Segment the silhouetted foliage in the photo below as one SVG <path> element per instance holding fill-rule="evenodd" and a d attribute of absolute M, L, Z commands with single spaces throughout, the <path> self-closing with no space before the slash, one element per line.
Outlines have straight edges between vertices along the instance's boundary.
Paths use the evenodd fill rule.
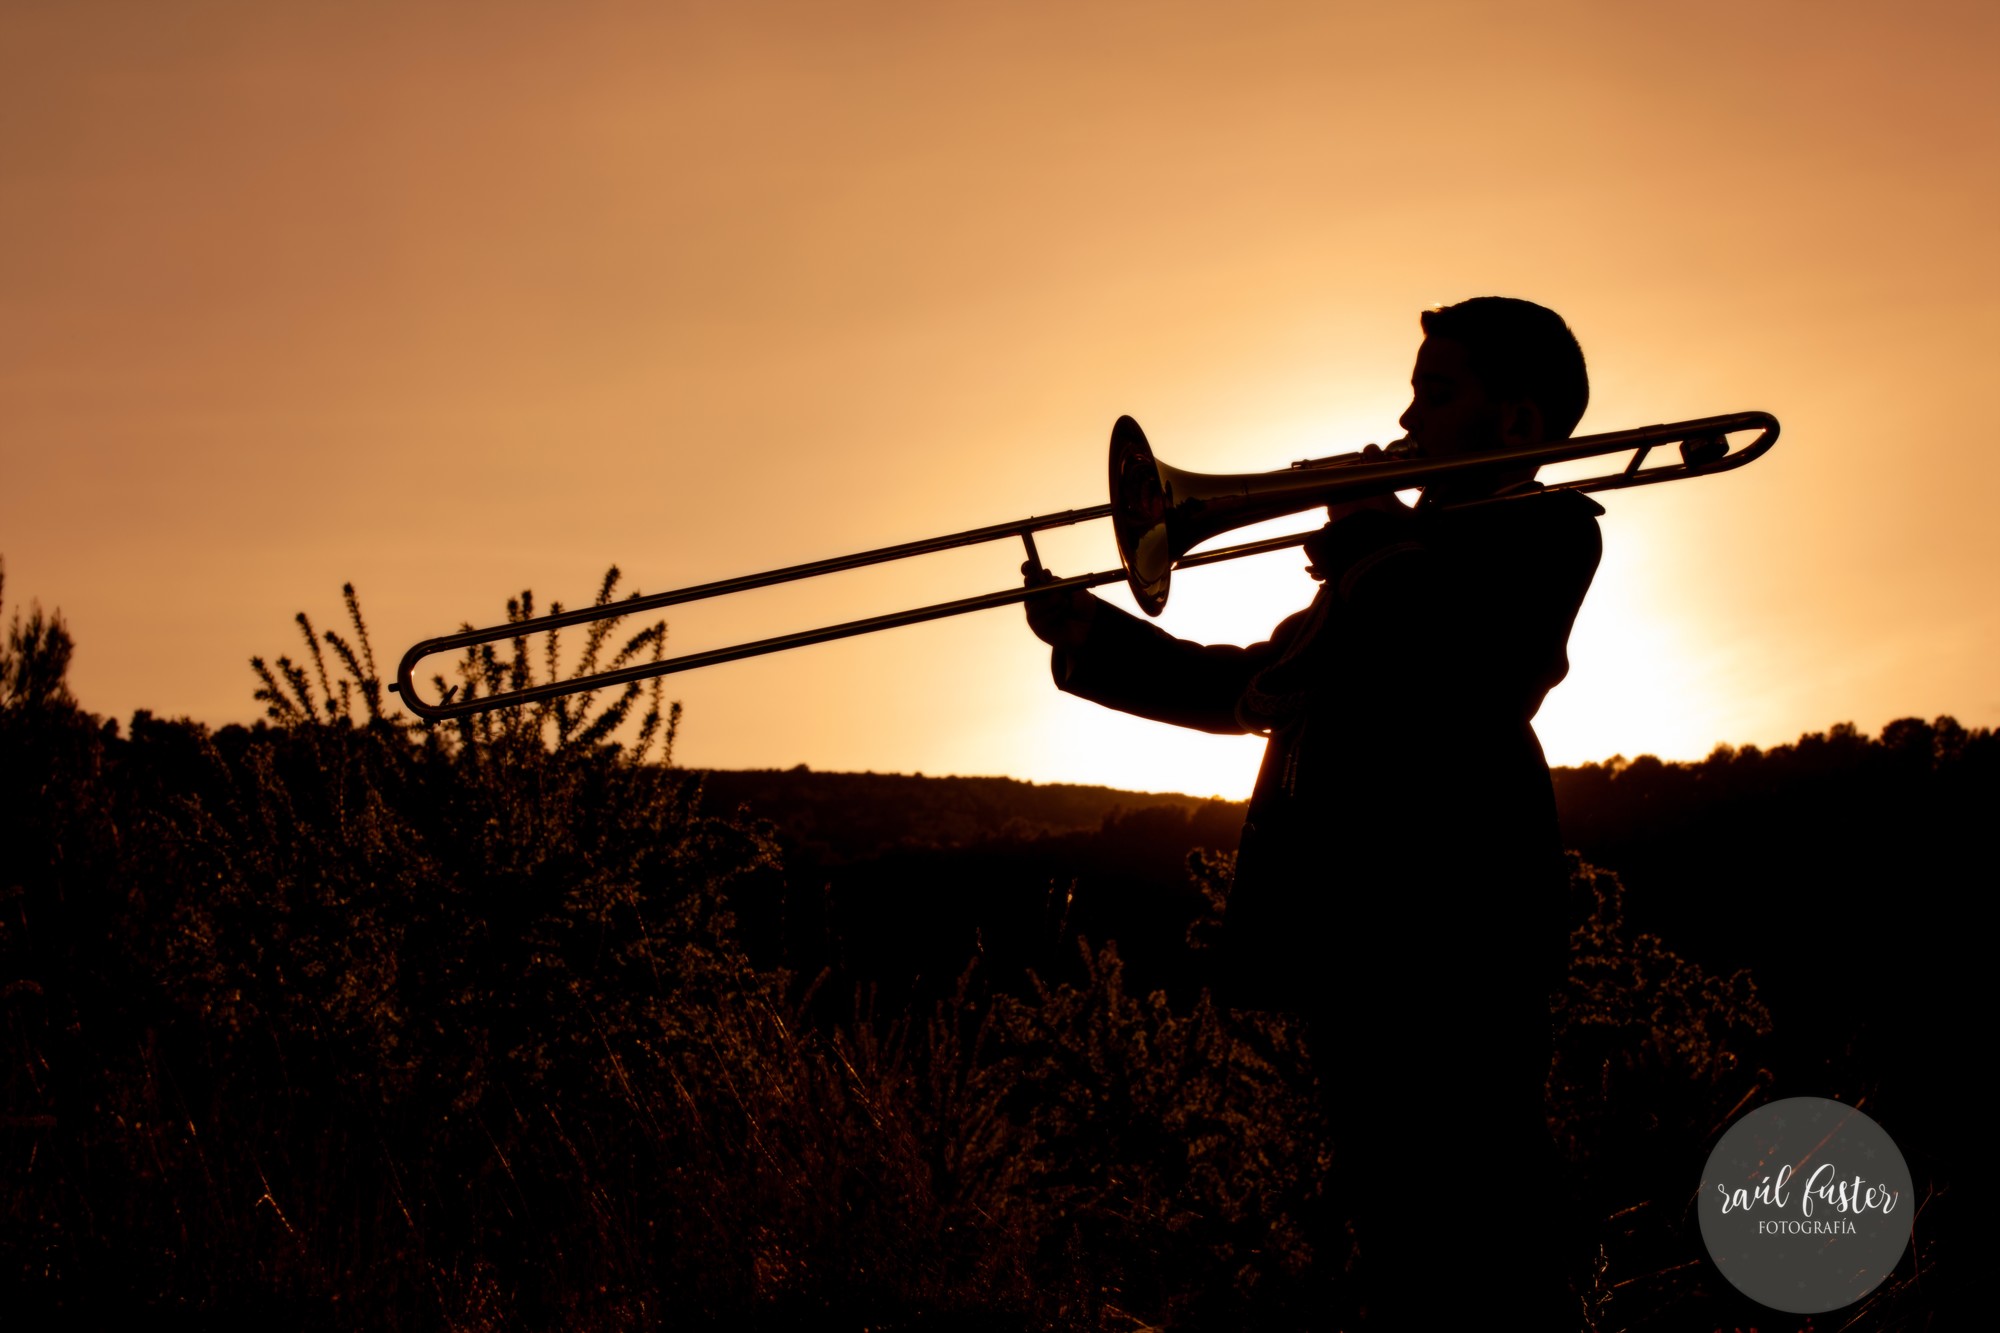
<path fill-rule="evenodd" d="M 217 730 L 137 714 L 125 734 L 80 712 L 59 685 L 68 642 L 55 621 L 9 640 L 8 677 L 54 683 L 10 692 L 0 713 L 7 898 L 0 971 L 6 979 L 6 1283 L 71 1312 L 132 1306 L 258 1312 L 292 1323 L 415 1327 L 771 1323 L 983 1318 L 1014 1327 L 1065 1325 L 1124 1300 L 1187 1301 L 1189 1264 L 1248 1294 L 1265 1266 L 1294 1272 L 1308 1257 L 1284 1208 L 1310 1180 L 1291 1159 L 1304 1077 L 1242 1047 L 1216 1016 L 1125 997 L 1114 951 L 1091 952 L 1081 980 L 996 992 L 976 964 L 934 1002 L 877 1013 L 856 985 L 839 1020 L 806 1022 L 790 975 L 754 965 L 739 944 L 730 901 L 779 876 L 767 827 L 705 813 L 699 779 L 615 742 L 600 713 L 429 728 L 387 708 L 351 590 L 352 638 L 301 634 L 333 654 L 257 669 L 271 724 Z"/>
<path fill-rule="evenodd" d="M 463 1323 L 497 1299 L 525 1310 L 566 1308 L 587 1291 L 606 1309 L 657 1283 L 653 1250 L 702 1218 L 670 1214 L 636 1235 L 605 1210 L 598 1178 L 641 1183 L 672 1199 L 679 1161 L 638 1089 L 687 1088 L 719 1104 L 730 1073 L 718 1042 L 749 1039 L 780 987 L 750 968 L 732 939 L 723 885 L 769 871 L 770 845 L 755 830 L 699 814 L 694 782 L 576 725 L 548 747 L 522 726 L 421 729 L 385 715 L 360 617 L 338 683 L 283 662 L 263 680 L 277 727 L 207 729 L 135 715 L 129 736 L 93 724 L 52 690 L 12 699 L 6 711 L 7 972 L 37 1000 L 12 1014 L 28 1074 L 15 1105 L 50 1131 L 7 1219 L 20 1276 L 41 1272 L 62 1292 L 205 1304 L 342 1298 L 357 1315 L 423 1308 L 426 1320 Z M 551 1250 L 521 1225 L 530 1213 L 563 1239 Z"/>
<path fill-rule="evenodd" d="M 1874 739 L 1845 724 L 1769 749 L 1724 746 L 1695 764 L 1619 758 L 1554 774 L 1567 839 L 1594 862 L 1619 868 L 1630 929 L 1697 946 L 1706 965 L 1723 972 L 1752 967 L 1785 1053 L 1773 1070 L 1772 1095 L 1810 1093 L 1862 1104 L 1897 1139 L 1919 1182 L 1962 1179 L 1975 1143 L 1976 1103 L 1958 1015 L 1978 1006 L 1973 988 L 1982 968 L 1969 918 L 1982 887 L 1995 879 L 1992 811 L 2000 804 L 2000 736 L 1944 718 L 1891 721 Z M 1953 1243 L 1952 1213 L 1966 1193 L 1946 1190 L 1923 1201 L 1918 1247 Z M 1938 1259 L 1943 1272 L 1965 1271 L 1970 1255 L 1960 1251 L 1957 1262 Z"/>
<path fill-rule="evenodd" d="M 59 614 L 45 616 L 37 602 L 24 617 L 18 607 L 7 629 L 4 647 L 0 647 L 0 710 L 58 709 L 72 703 L 65 680 L 74 645 Z M 4 609 L 5 565 L 0 560 L 0 609 Z"/>
<path fill-rule="evenodd" d="M 676 714 L 654 687 L 441 727 L 412 723 L 383 690 L 357 599 L 346 589 L 347 633 L 320 633 L 301 615 L 305 654 L 254 666 L 269 722 L 217 730 L 136 714 L 125 731 L 79 710 L 63 682 L 71 645 L 59 616 L 15 615 L 0 671 L 0 1284 L 70 1317 L 132 1308 L 325 1327 L 1317 1328 L 1340 1303 L 1347 1243 L 1306 1049 L 1286 1018 L 1218 1011 L 1203 990 L 1204 955 L 1228 895 L 1237 807 L 987 780 L 691 774 L 671 764 Z M 1638 761 L 1557 775 L 1588 839 L 1625 841 L 1642 869 L 1622 878 L 1578 861 L 1571 980 L 1559 1003 L 1549 1105 L 1595 1228 L 1601 1327 L 1750 1326 L 1704 1268 L 1681 1202 L 1716 1130 L 1757 1097 L 1807 1092 L 1906 1098 L 1788 1031 L 1816 1029 L 1730 954 L 1715 918 L 1743 907 L 1699 878 L 1647 892 L 1681 838 L 1717 840 L 1741 803 L 1843 802 L 1858 781 L 1875 808 L 1991 798 L 1991 734 L 1915 723 L 1679 766 Z M 565 670 L 521 644 L 460 662 L 460 687 L 487 692 Z M 1860 1327 L 1915 1327 L 1937 1300 L 1901 1278 L 1864 1309 Z M 1953 1165 L 1939 1125 L 1889 1122 L 1923 1179 Z M 801 834 L 763 817 L 787 799 L 816 810 Z M 1935 1291 L 1936 1211 L 1919 1238 Z M 619 650 L 657 654 L 663 626 Z M 1937 825 L 1940 848 L 1962 843 L 1963 827 Z"/>

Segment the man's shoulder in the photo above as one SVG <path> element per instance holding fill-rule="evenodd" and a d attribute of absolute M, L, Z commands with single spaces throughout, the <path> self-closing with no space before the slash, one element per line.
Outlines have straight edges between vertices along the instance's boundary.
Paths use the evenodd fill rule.
<path fill-rule="evenodd" d="M 1545 488 L 1536 483 L 1533 490 L 1524 489 L 1468 505 L 1443 507 L 1426 513 L 1427 526 L 1447 540 L 1493 540 L 1543 539 L 1596 532 L 1596 519 L 1605 512 L 1602 506 L 1578 490 Z"/>
<path fill-rule="evenodd" d="M 1542 581 L 1560 575 L 1563 583 L 1594 570 L 1601 557 L 1602 541 L 1597 519 L 1605 510 L 1587 495 L 1573 489 L 1539 489 L 1474 504 L 1438 510 L 1429 537 L 1444 564 L 1478 585 L 1497 579 Z"/>

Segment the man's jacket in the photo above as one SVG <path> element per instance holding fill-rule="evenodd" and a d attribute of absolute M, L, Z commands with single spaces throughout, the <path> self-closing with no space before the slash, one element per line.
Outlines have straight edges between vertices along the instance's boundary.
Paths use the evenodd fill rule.
<path fill-rule="evenodd" d="M 1323 530 L 1306 544 L 1321 589 L 1309 607 L 1280 624 L 1269 639 L 1246 647 L 1194 645 L 1109 606 L 1101 608 L 1082 647 L 1053 655 L 1055 682 L 1067 692 L 1147 718 L 1219 733 L 1260 732 L 1271 737 L 1248 812 L 1223 934 L 1219 982 L 1242 1002 L 1281 1002 L 1330 961 L 1358 966 L 1377 950 L 1435 946 L 1448 958 L 1486 934 L 1501 940 L 1561 940 L 1562 854 L 1547 765 L 1530 723 L 1548 691 L 1568 674 L 1567 637 L 1600 558 L 1599 506 L 1576 492 L 1540 492 L 1462 507 L 1359 512 Z M 1560 957 L 1543 954 L 1523 964 L 1547 972 Z"/>

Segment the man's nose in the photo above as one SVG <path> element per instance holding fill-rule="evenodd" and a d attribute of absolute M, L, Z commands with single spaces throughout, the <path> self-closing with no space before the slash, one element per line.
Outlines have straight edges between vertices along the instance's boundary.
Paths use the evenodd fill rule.
<path fill-rule="evenodd" d="M 1405 410 L 1399 418 L 1398 424 L 1406 434 L 1413 430 L 1416 416 L 1417 404 L 1413 401 Z"/>

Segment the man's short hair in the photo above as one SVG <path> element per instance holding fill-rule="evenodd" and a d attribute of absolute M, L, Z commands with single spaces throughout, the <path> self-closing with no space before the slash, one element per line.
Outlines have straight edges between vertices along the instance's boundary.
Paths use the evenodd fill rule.
<path fill-rule="evenodd" d="M 1542 416 L 1546 439 L 1567 439 L 1582 416 L 1589 399 L 1588 375 L 1580 344 L 1561 317 L 1548 308 L 1520 299 L 1485 296 L 1422 312 L 1420 319 L 1425 335 L 1458 343 L 1466 349 L 1470 366 L 1490 395 L 1504 401 L 1525 400 L 1535 403 Z"/>

